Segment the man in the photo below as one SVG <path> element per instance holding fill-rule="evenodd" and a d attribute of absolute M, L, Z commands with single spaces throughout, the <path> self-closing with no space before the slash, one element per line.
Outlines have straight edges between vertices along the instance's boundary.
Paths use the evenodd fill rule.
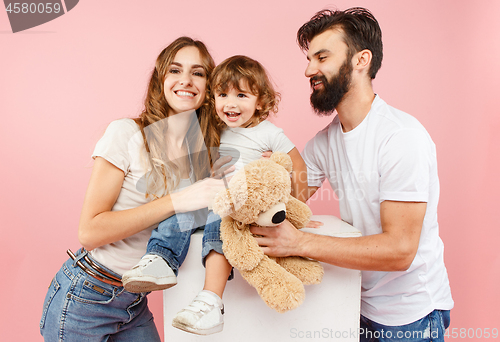
<path fill-rule="evenodd" d="M 303 157 L 307 165 L 310 196 L 328 179 L 339 198 L 341 218 L 361 231 L 364 236 L 356 238 L 333 238 L 298 231 L 286 222 L 275 228 L 252 227 L 252 233 L 264 236 L 257 238 L 265 253 L 272 256 L 300 255 L 342 267 L 362 270 L 361 340 L 423 340 L 443 341 L 444 330 L 449 326 L 449 311 L 453 306 L 447 273 L 443 259 L 443 244 L 438 234 L 437 211 L 439 188 L 435 146 L 426 130 L 415 118 L 388 105 L 373 91 L 372 82 L 382 62 L 381 31 L 377 21 L 367 9 L 353 8 L 345 11 L 322 10 L 299 29 L 297 37 L 300 47 L 307 52 L 308 65 L 305 74 L 310 80 L 312 89 L 311 104 L 318 115 L 328 115 L 337 110 L 337 115 L 329 125 L 308 142 L 303 152 Z"/>

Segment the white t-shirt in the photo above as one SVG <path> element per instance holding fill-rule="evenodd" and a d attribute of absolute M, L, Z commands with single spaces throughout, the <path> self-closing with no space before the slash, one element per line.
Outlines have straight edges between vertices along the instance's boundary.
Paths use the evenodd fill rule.
<path fill-rule="evenodd" d="M 354 129 L 344 134 L 337 115 L 329 125 L 308 142 L 302 154 L 308 168 L 308 185 L 320 187 L 327 178 L 339 199 L 341 218 L 361 231 L 364 236 L 382 233 L 380 217 L 380 203 L 386 200 L 398 201 L 427 202 L 427 208 L 422 229 L 418 251 L 410 268 L 403 272 L 388 272 L 362 271 L 362 297 L 361 314 L 378 323 L 392 326 L 409 324 L 423 317 L 435 309 L 450 310 L 453 305 L 446 268 L 443 259 L 443 244 L 439 236 L 437 209 L 439 194 L 439 183 L 437 171 L 436 148 L 425 128 L 413 117 L 386 104 L 380 97 L 376 96 L 368 116 Z"/>
<path fill-rule="evenodd" d="M 245 165 L 255 160 L 262 158 L 262 153 L 268 151 L 288 153 L 296 146 L 285 136 L 283 129 L 277 127 L 269 121 L 265 120 L 253 127 L 247 128 L 238 127 L 225 129 L 222 134 L 219 151 L 221 157 L 229 155 L 233 157 L 233 161 L 237 160 L 235 164 L 235 171 L 227 176 L 232 175 Z"/>
<path fill-rule="evenodd" d="M 131 119 L 120 119 L 110 123 L 103 136 L 97 143 L 92 158 L 101 157 L 123 171 L 125 175 L 121 191 L 111 211 L 118 211 L 131 209 L 150 202 L 150 198 L 146 199 L 144 181 L 145 174 L 150 171 L 144 166 L 148 165 L 146 159 L 147 154 L 139 126 Z M 136 234 L 122 240 L 96 248 L 89 252 L 97 261 L 119 274 L 121 274 L 135 266 L 146 252 L 147 243 L 153 230 L 159 224 L 156 224 Z M 177 190 L 191 184 L 192 179 L 181 180 Z"/>

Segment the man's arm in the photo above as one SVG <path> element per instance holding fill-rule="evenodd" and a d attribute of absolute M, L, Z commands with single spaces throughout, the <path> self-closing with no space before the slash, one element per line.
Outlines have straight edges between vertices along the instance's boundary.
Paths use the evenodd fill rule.
<path fill-rule="evenodd" d="M 426 202 L 411 202 L 383 201 L 380 207 L 382 233 L 368 236 L 349 238 L 337 238 L 302 232 L 296 229 L 286 221 L 277 227 L 251 227 L 251 233 L 263 236 L 256 238 L 264 253 L 271 256 L 280 257 L 296 255 L 310 258 L 345 268 L 378 271 L 403 271 L 409 268 L 417 252 L 421 231 L 426 210 Z"/>

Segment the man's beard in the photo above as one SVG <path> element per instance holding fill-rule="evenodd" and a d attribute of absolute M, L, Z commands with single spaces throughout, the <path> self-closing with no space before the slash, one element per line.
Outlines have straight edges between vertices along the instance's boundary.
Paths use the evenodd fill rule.
<path fill-rule="evenodd" d="M 316 114 L 320 116 L 328 116 L 332 114 L 350 88 L 351 76 L 353 69 L 349 58 L 347 58 L 343 65 L 340 68 L 338 74 L 329 81 L 327 79 L 324 75 L 320 76 L 315 76 L 310 79 L 311 85 L 318 80 L 322 81 L 323 88 L 315 91 L 314 89 L 310 97 L 310 101 Z"/>

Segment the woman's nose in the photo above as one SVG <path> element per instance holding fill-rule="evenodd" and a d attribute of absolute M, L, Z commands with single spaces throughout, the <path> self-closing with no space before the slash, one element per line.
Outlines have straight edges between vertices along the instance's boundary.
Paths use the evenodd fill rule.
<path fill-rule="evenodd" d="M 185 74 L 182 74 L 180 79 L 179 81 L 180 85 L 185 86 L 190 86 L 192 83 L 191 75 L 187 73 L 183 73 Z"/>

